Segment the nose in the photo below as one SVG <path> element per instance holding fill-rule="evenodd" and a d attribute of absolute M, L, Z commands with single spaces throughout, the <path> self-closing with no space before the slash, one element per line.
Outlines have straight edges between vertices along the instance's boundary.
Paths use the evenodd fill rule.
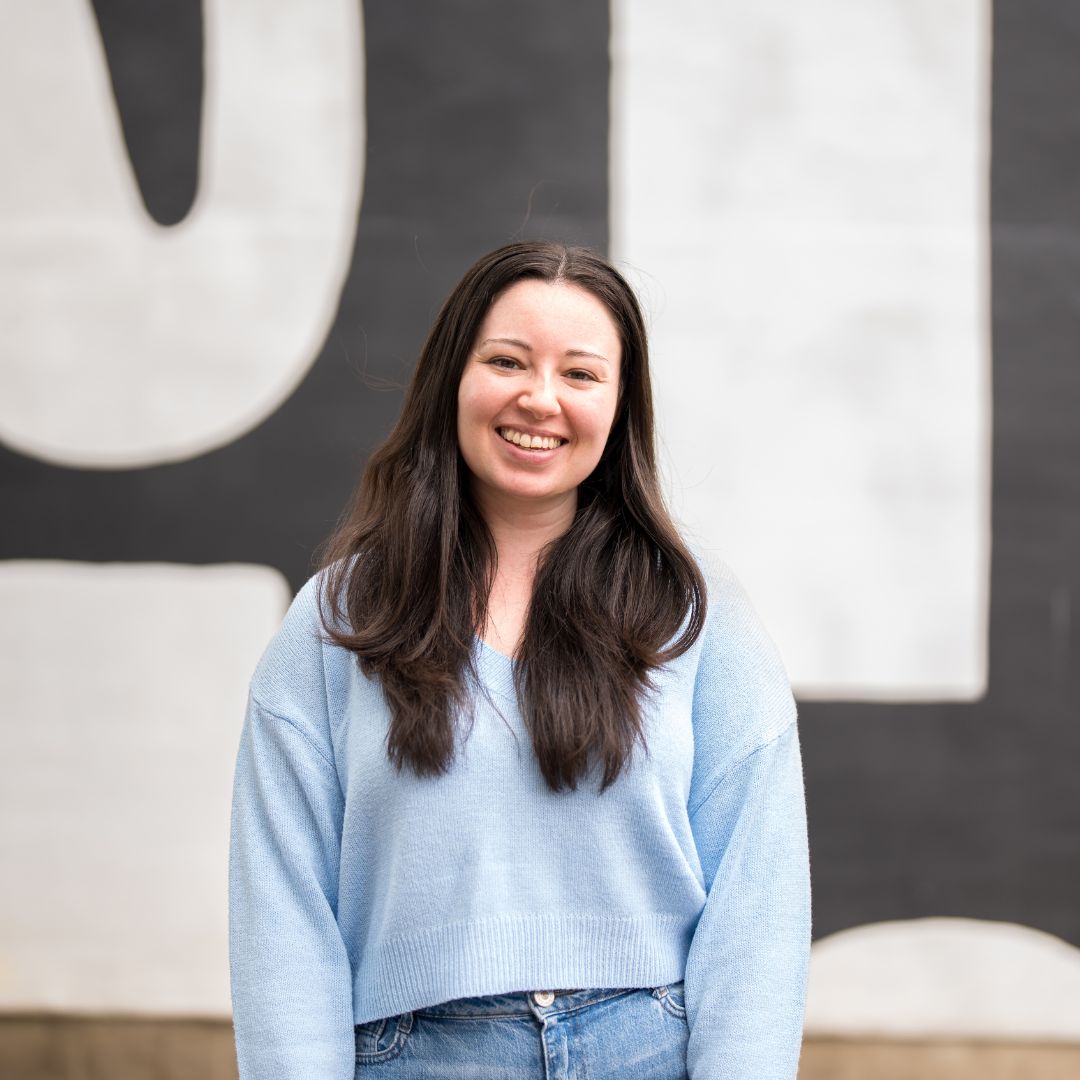
<path fill-rule="evenodd" d="M 560 405 L 554 381 L 545 374 L 537 372 L 533 375 L 523 389 L 519 399 L 520 406 L 535 417 L 539 418 L 552 415 L 560 411 Z"/>

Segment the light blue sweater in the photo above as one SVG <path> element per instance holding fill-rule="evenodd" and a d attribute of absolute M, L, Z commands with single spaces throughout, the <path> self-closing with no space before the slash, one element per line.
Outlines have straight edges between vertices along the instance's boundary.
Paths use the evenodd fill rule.
<path fill-rule="evenodd" d="M 475 659 L 483 691 L 473 694 L 473 725 L 453 769 L 439 779 L 421 779 L 392 767 L 384 747 L 390 717 L 379 688 L 361 673 L 351 653 L 320 641 L 314 577 L 302 588 L 254 673 L 236 769 L 230 866 L 230 944 L 235 1033 L 242 1080 L 352 1080 L 355 1067 L 354 1025 L 460 997 L 552 988 L 654 987 L 684 978 L 689 1029 L 688 1070 L 692 1080 L 792 1080 L 797 1073 L 809 951 L 810 913 L 805 806 L 794 702 L 779 657 L 729 571 L 711 576 L 707 628 L 693 648 L 658 675 L 658 692 L 645 710 L 648 756 L 637 747 L 629 767 L 602 796 L 593 782 L 557 795 L 545 786 L 514 698 L 511 660 L 477 641 Z"/>

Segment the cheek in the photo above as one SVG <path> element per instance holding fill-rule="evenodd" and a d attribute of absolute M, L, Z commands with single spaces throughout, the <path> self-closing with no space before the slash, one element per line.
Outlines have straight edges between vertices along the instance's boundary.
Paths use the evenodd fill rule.
<path fill-rule="evenodd" d="M 494 406 L 492 390 L 477 380 L 465 378 L 459 386 L 458 399 L 458 408 L 459 428 L 485 424 Z"/>
<path fill-rule="evenodd" d="M 477 426 L 478 420 L 477 416 L 478 406 L 477 398 L 474 389 L 463 383 L 459 391 L 457 406 L 457 428 L 459 440 L 466 436 Z"/>
<path fill-rule="evenodd" d="M 492 416 L 490 397 L 490 392 L 485 392 L 485 388 L 469 380 L 463 380 L 459 389 L 457 405 L 457 439 L 459 451 L 470 469 L 475 469 L 482 464 L 488 453 L 485 437 Z"/>
<path fill-rule="evenodd" d="M 583 415 L 581 421 L 583 430 L 587 430 L 592 440 L 598 442 L 602 447 L 606 442 L 616 416 L 616 402 L 613 398 L 608 400 L 591 403 L 587 414 Z"/>
<path fill-rule="evenodd" d="M 464 385 L 459 388 L 456 406 L 456 425 L 459 435 L 467 421 L 468 409 L 468 403 Z"/>

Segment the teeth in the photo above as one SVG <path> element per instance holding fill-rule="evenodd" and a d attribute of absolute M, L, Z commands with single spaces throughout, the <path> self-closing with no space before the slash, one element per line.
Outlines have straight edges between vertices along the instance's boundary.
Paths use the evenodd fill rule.
<path fill-rule="evenodd" d="M 564 441 L 556 437 L 551 437 L 536 435 L 532 436 L 510 428 L 498 429 L 501 437 L 525 449 L 555 449 Z"/>

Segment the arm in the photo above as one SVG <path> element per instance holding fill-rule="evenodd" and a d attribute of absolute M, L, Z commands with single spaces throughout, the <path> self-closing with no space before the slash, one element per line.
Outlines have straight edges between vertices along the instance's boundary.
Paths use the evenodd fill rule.
<path fill-rule="evenodd" d="M 781 733 L 733 763 L 691 811 L 691 825 L 701 860 L 707 899 L 687 956 L 685 994 L 690 1034 L 687 1058 L 691 1080 L 795 1080 L 800 1052 L 810 945 L 810 887 L 803 780 L 797 729 L 793 720 Z"/>
<path fill-rule="evenodd" d="M 344 801 L 334 764 L 312 734 L 292 721 L 270 712 L 251 696 L 243 729 L 235 774 L 230 855 L 230 960 L 237 1055 L 241 1080 L 352 1080 L 355 1070 L 351 966 L 336 920 L 339 856 Z"/>

